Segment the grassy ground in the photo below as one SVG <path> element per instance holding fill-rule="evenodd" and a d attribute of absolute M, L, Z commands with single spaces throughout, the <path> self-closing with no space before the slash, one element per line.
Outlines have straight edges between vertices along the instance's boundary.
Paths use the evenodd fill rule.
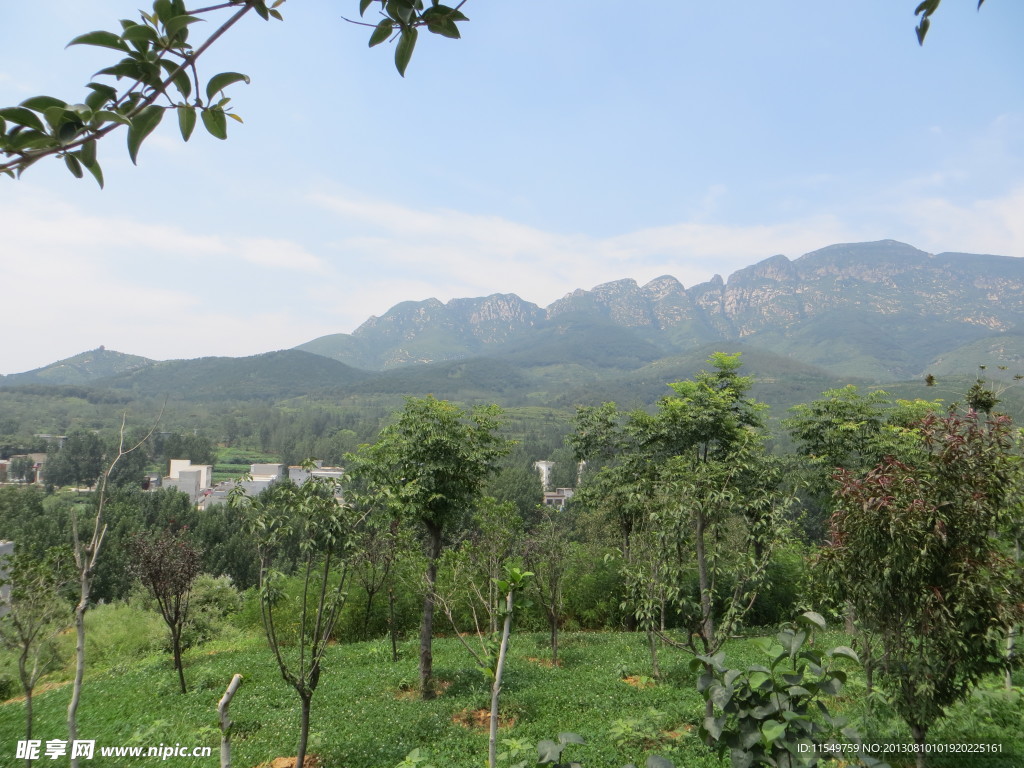
<path fill-rule="evenodd" d="M 514 635 L 501 713 L 509 721 L 500 736 L 534 742 L 567 730 L 581 734 L 588 743 L 565 754 L 588 768 L 617 768 L 630 761 L 642 766 L 647 754 L 659 753 L 688 768 L 723 766 L 693 734 L 703 707 L 682 654 L 663 652 L 663 682 L 643 680 L 651 668 L 642 636 L 619 633 L 575 633 L 563 637 L 563 667 L 546 665 L 546 635 Z M 165 653 L 111 659 L 111 667 L 91 674 L 84 688 L 79 718 L 79 736 L 109 746 L 175 744 L 212 746 L 214 758 L 169 758 L 168 765 L 210 768 L 217 764 L 216 703 L 235 672 L 246 677 L 232 704 L 234 766 L 248 768 L 279 756 L 294 755 L 298 716 L 297 697 L 281 678 L 261 638 L 242 636 L 188 652 L 185 670 L 192 690 L 184 696 L 176 692 L 176 679 Z M 427 753 L 436 768 L 478 768 L 486 763 L 486 726 L 476 726 L 473 713 L 489 705 L 489 688 L 455 639 L 438 639 L 435 644 L 435 672 L 445 690 L 434 702 L 420 702 L 410 690 L 417 680 L 415 645 L 402 644 L 400 662 L 392 663 L 388 644 L 378 641 L 333 647 L 313 705 L 310 748 L 330 768 L 392 768 L 415 747 Z M 1019 697 L 1008 703 L 1000 694 L 985 694 L 955 711 L 934 739 L 947 742 L 999 740 L 1004 746 L 1003 759 L 933 761 L 930 765 L 1005 768 L 1023 765 L 1024 745 L 1024 710 Z M 66 739 L 65 715 L 71 686 L 57 686 L 37 696 L 35 738 Z M 18 700 L 0 704 L 0 765 L 14 765 L 15 742 L 23 736 L 23 708 Z M 749 640 L 736 640 L 727 649 L 730 667 L 761 662 L 761 654 Z M 907 738 L 889 714 L 876 710 L 869 740 Z M 838 704 L 851 715 L 862 715 L 871 709 L 855 677 Z M 93 765 L 142 765 L 145 758 L 95 759 Z M 627 674 L 641 677 L 631 684 L 622 680 Z M 45 760 L 40 765 L 67 763 Z"/>

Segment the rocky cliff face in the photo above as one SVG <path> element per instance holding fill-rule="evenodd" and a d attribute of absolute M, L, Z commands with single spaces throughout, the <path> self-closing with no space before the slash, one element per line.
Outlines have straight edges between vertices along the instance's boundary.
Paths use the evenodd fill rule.
<path fill-rule="evenodd" d="M 844 354 L 853 360 L 883 347 L 885 360 L 877 372 L 881 377 L 911 375 L 937 351 L 1024 326 L 1024 260 L 1007 257 L 950 253 L 932 255 L 895 241 L 830 246 L 792 260 L 779 254 L 733 274 L 726 281 L 716 274 L 709 282 L 686 288 L 671 276 L 662 276 L 642 286 L 629 278 L 570 293 L 544 309 L 508 293 L 444 303 L 434 300 L 401 303 L 379 318 L 371 318 L 349 337 L 339 334 L 335 355 L 325 351 L 327 336 L 301 347 L 364 368 L 383 368 L 416 362 L 449 360 L 497 350 L 507 343 L 528 341 L 531 333 L 556 324 L 588 322 L 626 328 L 670 353 L 690 349 L 713 340 L 759 343 L 767 349 L 835 369 Z M 839 355 L 835 342 L 850 350 Z"/>

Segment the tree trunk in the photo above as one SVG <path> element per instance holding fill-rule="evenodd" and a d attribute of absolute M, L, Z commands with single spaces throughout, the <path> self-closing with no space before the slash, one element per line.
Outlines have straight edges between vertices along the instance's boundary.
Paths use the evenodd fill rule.
<path fill-rule="evenodd" d="M 306 694 L 300 691 L 301 707 L 300 732 L 296 759 L 295 768 L 304 768 L 305 758 L 309 731 L 310 719 L 311 694 Z"/>
<path fill-rule="evenodd" d="M 437 566 L 442 544 L 441 536 L 442 532 L 441 527 L 433 524 L 428 524 L 427 528 L 429 536 L 429 557 L 426 575 L 427 586 L 424 603 L 420 639 L 420 675 L 421 695 L 423 700 L 432 700 L 435 696 L 432 677 L 432 636 L 433 618 L 436 598 L 435 593 L 437 574 Z"/>
<path fill-rule="evenodd" d="M 557 666 L 558 662 L 558 616 L 553 612 L 549 612 L 550 631 L 551 643 L 551 658 L 553 666 Z"/>
<path fill-rule="evenodd" d="M 361 636 L 364 641 L 368 638 L 368 628 L 370 620 L 373 600 L 377 590 L 371 591 L 367 589 L 367 600 L 364 613 Z"/>
<path fill-rule="evenodd" d="M 392 662 L 398 662 L 397 641 L 395 621 L 395 601 L 393 585 L 389 585 L 388 595 L 389 601 L 389 616 L 388 620 L 392 654 Z"/>
<path fill-rule="evenodd" d="M 925 753 L 924 749 L 926 742 L 927 729 L 922 725 L 911 724 L 911 730 L 917 750 L 915 753 L 915 762 L 916 768 L 925 768 Z"/>
<path fill-rule="evenodd" d="M 706 518 L 703 512 L 698 512 L 696 518 L 695 543 L 702 619 L 700 631 L 705 647 L 705 652 L 710 652 L 714 637 L 714 621 L 712 609 L 712 598 L 708 570 L 704 538 L 706 527 Z"/>
<path fill-rule="evenodd" d="M 181 655 L 180 627 L 172 628 L 172 645 L 174 664 L 178 674 L 181 694 L 187 693 L 186 683 L 183 671 L 183 667 Z"/>
<path fill-rule="evenodd" d="M 71 699 L 69 703 L 67 720 L 68 724 L 69 744 L 77 740 L 77 709 L 80 701 L 82 685 L 84 676 L 85 656 L 85 637 L 84 616 L 87 605 L 90 585 L 87 576 L 84 572 L 81 576 L 81 595 L 80 600 L 75 609 L 76 647 L 76 666 Z M 79 760 L 77 756 L 71 756 L 70 761 L 71 768 L 79 768 Z"/>
<path fill-rule="evenodd" d="M 231 701 L 242 681 L 242 675 L 235 673 L 224 695 L 220 700 L 217 707 L 221 732 L 220 761 L 220 768 L 231 768 L 230 731 L 232 723 L 228 717 L 228 708 Z"/>
<path fill-rule="evenodd" d="M 26 726 L 26 741 L 31 740 L 32 732 L 33 707 L 32 694 L 32 688 L 26 688 L 25 693 L 26 697 L 25 702 Z M 32 762 L 31 758 L 26 758 L 26 766 L 31 766 Z"/>
<path fill-rule="evenodd" d="M 706 526 L 706 518 L 703 512 L 698 512 L 696 517 L 695 542 L 701 610 L 702 617 L 700 630 L 705 652 L 710 653 L 714 637 L 714 623 L 712 611 L 712 601 L 704 538 Z M 705 716 L 710 718 L 714 716 L 713 702 L 709 699 L 705 706 Z M 710 666 L 705 665 L 706 672 L 712 672 Z"/>
<path fill-rule="evenodd" d="M 26 740 L 31 740 L 32 732 L 33 713 L 32 706 L 32 695 L 34 686 L 32 676 L 28 673 L 27 664 L 27 656 L 29 652 L 28 644 L 22 647 L 22 653 L 19 655 L 18 662 L 19 675 L 25 697 L 26 735 Z M 26 759 L 26 764 L 31 765 L 31 759 Z"/>
<path fill-rule="evenodd" d="M 650 630 L 647 632 L 652 665 L 652 676 L 656 679 L 660 679 L 661 676 L 657 651 L 657 645 L 655 633 Z"/>
<path fill-rule="evenodd" d="M 490 720 L 490 727 L 488 761 L 488 768 L 496 768 L 496 757 L 497 733 L 499 721 L 499 705 L 501 686 L 510 633 L 513 609 L 513 593 L 510 589 L 506 596 L 506 610 L 499 652 L 492 689 Z"/>

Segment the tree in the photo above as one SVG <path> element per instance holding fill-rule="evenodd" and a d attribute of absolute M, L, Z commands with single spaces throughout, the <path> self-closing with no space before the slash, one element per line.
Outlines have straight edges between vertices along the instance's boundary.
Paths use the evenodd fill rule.
<path fill-rule="evenodd" d="M 67 553 L 58 549 L 51 549 L 44 560 L 26 552 L 0 559 L 0 565 L 7 568 L 7 577 L 0 580 L 0 587 L 8 587 L 9 593 L 0 603 L 4 610 L 0 617 L 0 646 L 16 652 L 19 678 L 25 695 L 26 741 L 32 737 L 33 710 L 33 691 L 40 677 L 50 670 L 55 660 L 52 641 L 71 624 L 70 605 L 62 592 L 69 580 Z"/>
<path fill-rule="evenodd" d="M 822 565 L 842 596 L 852 604 L 862 625 L 882 650 L 881 682 L 890 694 L 894 708 L 907 723 L 918 746 L 917 766 L 924 766 L 924 748 L 928 732 L 947 707 L 966 696 L 984 674 L 999 670 L 1005 662 L 998 647 L 1005 628 L 1020 622 L 1024 609 L 1024 580 L 994 533 L 1005 529 L 1012 512 L 1007 495 L 1012 486 L 1011 422 L 1000 414 L 986 418 L 971 410 L 924 417 L 917 429 L 924 457 L 912 456 L 908 462 L 891 456 L 863 475 L 841 470 L 837 476 L 837 509 L 832 518 L 829 544 L 822 556 Z"/>
<path fill-rule="evenodd" d="M 231 504 L 248 512 L 248 527 L 256 540 L 260 561 L 259 593 L 261 614 L 266 636 L 283 678 L 299 695 L 301 706 L 299 739 L 295 768 L 304 766 L 310 723 L 311 702 L 320 680 L 324 656 L 345 602 L 351 545 L 356 524 L 352 508 L 341 501 L 339 481 L 329 478 L 311 477 L 301 485 L 281 483 L 274 493 L 249 498 L 240 484 L 232 491 Z M 286 595 L 282 587 L 283 573 L 279 568 L 281 555 L 295 544 L 298 548 L 297 572 L 301 582 L 295 613 L 297 620 L 293 627 L 276 617 L 286 609 Z M 304 466 L 308 469 L 315 467 L 310 460 Z"/>
<path fill-rule="evenodd" d="M 35 464 L 33 460 L 30 456 L 16 456 L 11 459 L 9 470 L 10 477 L 14 480 L 19 480 L 23 482 L 32 482 L 36 479 L 35 474 Z"/>
<path fill-rule="evenodd" d="M 502 421 L 498 406 L 477 406 L 467 412 L 454 404 L 429 396 L 425 398 L 410 398 L 394 423 L 384 428 L 375 444 L 363 447 L 348 460 L 352 471 L 378 493 L 394 513 L 421 526 L 425 534 L 428 560 L 420 639 L 420 682 L 423 699 L 434 698 L 432 674 L 432 642 L 438 560 L 441 554 L 444 534 L 457 526 L 472 509 L 485 479 L 495 470 L 497 459 L 509 451 L 510 443 L 496 433 Z"/>
<path fill-rule="evenodd" d="M 572 530 L 572 522 L 567 510 L 545 507 L 541 512 L 541 521 L 531 532 L 526 544 L 525 561 L 534 574 L 534 587 L 540 603 L 544 610 L 549 626 L 552 665 L 559 665 L 558 650 L 558 634 L 564 608 L 563 587 L 568 570 L 571 545 L 570 534 Z"/>
<path fill-rule="evenodd" d="M 104 449 L 102 441 L 96 433 L 83 430 L 77 430 L 69 434 L 61 447 L 54 445 L 48 453 L 48 458 L 43 470 L 45 482 L 50 485 L 60 486 L 67 485 L 92 486 L 104 471 Z"/>
<path fill-rule="evenodd" d="M 116 86 L 105 82 L 90 82 L 82 103 L 72 103 L 50 96 L 35 96 L 16 106 L 0 109 L 0 159 L 0 174 L 19 176 L 40 158 L 60 156 L 71 173 L 80 179 L 87 170 L 102 188 L 104 175 L 97 159 L 97 141 L 126 125 L 129 157 L 135 164 L 141 145 L 169 111 L 176 114 L 182 139 L 188 141 L 199 117 L 206 130 L 219 140 L 227 138 L 227 117 L 242 121 L 231 109 L 224 89 L 239 82 L 250 82 L 245 74 L 224 71 L 208 79 L 203 87 L 196 64 L 202 55 L 251 11 L 265 20 L 283 18 L 279 9 L 285 0 L 228 0 L 197 9 L 187 9 L 184 0 L 154 0 L 151 12 L 142 12 L 139 21 L 122 20 L 119 32 L 93 31 L 74 38 L 68 45 L 86 45 L 111 49 L 124 57 L 95 74 L 115 79 Z M 432 3 L 426 8 L 422 0 L 379 0 L 381 21 L 373 25 L 369 43 L 372 47 L 394 38 L 399 41 L 395 49 L 395 65 L 403 77 L 413 52 L 420 27 L 447 38 L 460 38 L 456 22 L 468 20 L 458 8 Z M 191 26 L 223 12 L 230 14 L 197 46 L 190 41 Z M 359 0 L 359 11 L 362 16 L 377 0 Z"/>
<path fill-rule="evenodd" d="M 839 468 L 861 473 L 876 465 L 887 455 L 904 455 L 914 450 L 917 442 L 911 426 L 929 413 L 939 410 L 940 402 L 892 400 L 886 391 L 877 390 L 865 395 L 854 386 L 849 385 L 841 389 L 826 390 L 816 401 L 792 407 L 790 417 L 782 423 L 797 443 L 797 452 L 810 460 L 803 463 L 800 470 L 807 484 L 810 510 L 803 523 L 805 532 L 812 541 L 823 541 L 827 530 L 827 522 L 832 510 L 833 473 Z"/>
<path fill-rule="evenodd" d="M 717 353 L 708 358 L 713 370 L 700 372 L 694 380 L 669 384 L 674 393 L 660 400 L 656 413 L 633 412 L 621 427 L 612 406 L 586 412 L 572 441 L 581 460 L 591 455 L 618 455 L 618 459 L 598 475 L 597 490 L 609 494 L 623 522 L 626 580 L 634 587 L 630 599 L 634 614 L 648 633 L 657 632 L 662 640 L 696 655 L 713 656 L 751 608 L 770 557 L 782 514 L 790 499 L 781 491 L 783 472 L 763 449 L 762 405 L 746 396 L 754 379 L 739 374 L 740 356 Z M 673 639 L 658 628 L 660 603 L 671 605 L 685 631 L 682 641 Z M 646 550 L 656 556 L 632 558 L 629 538 L 642 531 L 653 538 Z"/>
<path fill-rule="evenodd" d="M 200 571 L 201 555 L 182 533 L 163 531 L 156 535 L 138 534 L 133 538 L 130 545 L 132 569 L 156 601 L 160 613 L 170 633 L 174 667 L 178 673 L 181 694 L 187 692 L 181 656 L 181 645 L 182 631 L 187 620 L 192 586 Z"/>
<path fill-rule="evenodd" d="M 77 505 L 72 506 L 71 515 L 73 552 L 79 591 L 79 598 L 74 610 L 74 621 L 76 632 L 76 667 L 67 717 L 69 738 L 73 743 L 77 738 L 77 712 L 81 697 L 85 666 L 85 614 L 89 606 L 93 582 L 107 528 L 104 516 L 108 495 L 108 481 L 118 464 L 127 456 L 140 449 L 153 434 L 163 414 L 162 408 L 149 432 L 132 444 L 126 443 L 126 429 L 127 413 L 123 414 L 115 454 L 100 478 L 99 487 L 94 497 L 94 511 L 91 533 L 85 532 L 88 538 L 80 537 Z M 72 768 L 79 768 L 79 757 L 73 754 L 70 759 Z"/>

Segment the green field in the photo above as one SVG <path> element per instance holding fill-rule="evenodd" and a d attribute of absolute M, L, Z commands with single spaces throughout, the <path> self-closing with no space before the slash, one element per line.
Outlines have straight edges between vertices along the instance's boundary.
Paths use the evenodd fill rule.
<path fill-rule="evenodd" d="M 643 635 L 624 633 L 567 633 L 562 640 L 563 667 L 546 665 L 546 634 L 514 634 L 502 702 L 502 738 L 534 742 L 570 730 L 583 736 L 587 743 L 565 754 L 588 768 L 618 768 L 629 761 L 641 765 L 651 752 L 669 757 L 680 767 L 725 766 L 694 734 L 704 708 L 682 653 L 662 650 L 662 681 L 649 680 L 650 662 Z M 96 667 L 88 674 L 79 715 L 79 738 L 95 739 L 97 746 L 212 746 L 211 758 L 170 757 L 166 765 L 206 767 L 219 765 L 215 707 L 233 673 L 246 677 L 230 708 L 234 722 L 233 766 L 250 768 L 270 759 L 295 754 L 299 699 L 282 680 L 262 638 L 238 633 L 187 652 L 185 664 L 191 692 L 180 695 L 168 655 L 159 650 L 159 620 L 133 633 L 100 632 L 92 653 Z M 417 747 L 436 768 L 479 768 L 486 764 L 487 738 L 485 727 L 474 724 L 473 713 L 489 705 L 489 688 L 462 646 L 452 637 L 435 641 L 435 675 L 443 681 L 444 692 L 433 702 L 420 702 L 412 690 L 417 680 L 416 646 L 411 640 L 400 645 L 400 661 L 391 662 L 389 645 L 382 640 L 333 646 L 313 704 L 310 749 L 328 768 L 392 768 Z M 954 711 L 932 734 L 933 743 L 1000 742 L 1002 755 L 966 761 L 962 755 L 930 761 L 930 767 L 975 766 L 1001 768 L 1024 765 L 1024 706 L 1019 687 L 1007 694 L 992 683 Z M 907 733 L 881 702 L 866 697 L 861 676 L 855 670 L 834 708 L 853 718 L 869 741 L 907 741 Z M 35 739 L 66 739 L 65 717 L 70 691 L 67 668 L 53 675 L 47 690 L 36 695 Z M 0 705 L 0 765 L 15 765 L 15 743 L 23 737 L 23 704 L 17 698 Z M 750 638 L 733 640 L 726 648 L 729 666 L 744 666 L 764 659 Z M 147 765 L 159 758 L 99 758 L 86 765 Z M 849 640 L 831 632 L 817 641 L 828 648 Z M 40 760 L 37 765 L 67 765 L 66 757 L 58 761 Z M 630 674 L 641 678 L 632 684 L 622 679 Z"/>

